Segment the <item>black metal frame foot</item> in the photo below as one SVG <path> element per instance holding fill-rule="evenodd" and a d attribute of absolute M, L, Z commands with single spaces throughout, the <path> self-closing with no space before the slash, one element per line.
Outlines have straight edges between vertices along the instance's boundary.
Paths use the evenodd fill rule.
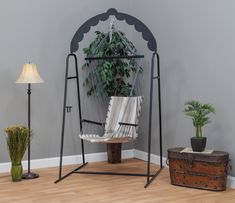
<path fill-rule="evenodd" d="M 163 169 L 165 167 L 161 167 L 152 177 L 148 182 L 147 180 L 146 186 L 145 184 L 144 188 L 147 188 L 152 182 L 160 173 Z"/>
<path fill-rule="evenodd" d="M 61 177 L 58 178 L 60 179 L 58 179 L 54 182 L 55 184 L 61 181 L 69 176 L 74 173 L 76 173 L 74 172 L 82 168 L 88 164 L 88 162 L 85 163 L 81 165 L 77 168 L 72 171 Z"/>

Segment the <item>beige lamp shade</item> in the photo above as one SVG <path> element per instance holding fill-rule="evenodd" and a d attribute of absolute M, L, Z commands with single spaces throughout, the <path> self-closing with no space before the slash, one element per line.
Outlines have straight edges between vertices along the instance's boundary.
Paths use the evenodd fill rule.
<path fill-rule="evenodd" d="M 32 63 L 27 63 L 29 64 L 24 64 L 22 70 L 22 71 L 19 77 L 16 82 L 17 83 L 42 83 L 44 82 L 40 76 L 37 70 L 37 69 L 36 65 Z"/>

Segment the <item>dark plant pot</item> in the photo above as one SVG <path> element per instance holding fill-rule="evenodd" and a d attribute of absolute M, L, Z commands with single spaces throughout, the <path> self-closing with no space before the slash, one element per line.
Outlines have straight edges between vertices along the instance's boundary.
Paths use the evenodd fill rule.
<path fill-rule="evenodd" d="M 107 147 L 108 163 L 116 164 L 117 163 L 121 163 L 121 153 L 122 143 L 109 143 L 108 142 Z"/>
<path fill-rule="evenodd" d="M 191 146 L 193 151 L 197 152 L 201 152 L 205 150 L 207 138 L 205 137 L 198 137 L 200 138 L 196 137 L 192 137 L 191 140 Z"/>
<path fill-rule="evenodd" d="M 12 164 L 11 171 L 12 180 L 13 182 L 17 182 L 22 180 L 22 176 L 23 170 L 21 162 L 20 164 Z"/>

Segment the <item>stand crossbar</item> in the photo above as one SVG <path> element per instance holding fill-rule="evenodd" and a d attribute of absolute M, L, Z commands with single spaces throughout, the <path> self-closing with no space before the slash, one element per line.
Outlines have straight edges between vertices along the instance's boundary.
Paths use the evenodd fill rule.
<path fill-rule="evenodd" d="M 149 182 L 147 184 L 146 182 L 145 188 L 157 177 L 160 172 L 161 172 L 162 168 L 161 168 L 154 174 L 149 174 L 149 175 L 145 173 L 132 173 L 110 172 L 91 171 L 79 171 L 82 169 L 89 163 L 87 161 L 86 163 L 81 165 L 68 173 L 55 181 L 54 183 L 57 183 L 61 181 L 66 178 L 75 173 L 76 174 L 86 174 L 103 175 L 108 175 L 125 176 L 131 176 L 146 177 L 150 176 L 151 178 Z"/>

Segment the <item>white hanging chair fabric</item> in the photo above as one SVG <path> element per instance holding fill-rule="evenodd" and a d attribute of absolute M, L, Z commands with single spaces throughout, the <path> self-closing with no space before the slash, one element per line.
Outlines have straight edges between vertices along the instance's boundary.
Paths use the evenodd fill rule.
<path fill-rule="evenodd" d="M 137 135 L 138 126 L 122 125 L 118 124 L 120 123 L 118 122 L 131 124 L 138 125 L 138 120 L 141 108 L 141 105 L 143 97 L 142 96 L 128 97 L 119 97 L 113 96 L 110 100 L 107 116 L 105 127 L 105 132 L 103 136 L 101 136 L 94 134 L 85 134 L 79 135 L 80 138 L 86 140 L 90 142 L 104 142 L 104 143 L 108 142 L 112 143 L 119 142 L 128 142 L 137 138 L 138 134 Z"/>

